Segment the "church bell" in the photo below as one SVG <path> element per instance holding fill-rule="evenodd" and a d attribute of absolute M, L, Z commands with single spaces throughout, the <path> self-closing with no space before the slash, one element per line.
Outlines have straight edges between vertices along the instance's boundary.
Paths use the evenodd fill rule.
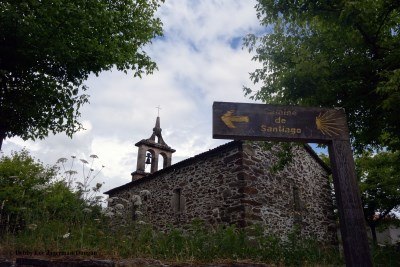
<path fill-rule="evenodd" d="M 147 164 L 151 164 L 151 160 L 152 156 L 151 153 L 147 153 L 146 158 L 145 164 L 146 163 Z"/>

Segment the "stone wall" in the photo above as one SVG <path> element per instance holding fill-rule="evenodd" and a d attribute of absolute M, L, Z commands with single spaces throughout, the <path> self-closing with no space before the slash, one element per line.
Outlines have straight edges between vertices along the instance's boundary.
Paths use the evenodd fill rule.
<path fill-rule="evenodd" d="M 333 212 L 332 193 L 328 180 L 328 173 L 310 154 L 302 145 L 295 146 L 292 150 L 292 162 L 284 167 L 282 171 L 271 172 L 271 168 L 278 160 L 276 156 L 279 147 L 275 146 L 269 151 L 256 144 L 250 144 L 244 146 L 243 158 L 244 164 L 241 176 L 245 184 L 243 190 L 244 196 L 242 201 L 245 205 L 245 219 L 247 223 L 261 223 L 266 226 L 266 232 L 281 236 L 285 236 L 296 227 L 305 236 L 312 236 L 321 241 L 336 242 L 336 226 Z"/>
<path fill-rule="evenodd" d="M 314 236 L 322 241 L 330 242 L 335 240 L 335 223 L 333 217 L 332 201 L 326 171 L 302 146 L 294 149 L 294 161 L 282 170 L 272 174 L 270 168 L 276 161 L 273 151 L 278 149 L 275 147 L 270 151 L 263 149 L 255 143 L 233 142 L 179 163 L 146 177 L 110 191 L 110 198 L 114 199 L 109 205 L 115 208 L 117 203 L 124 205 L 121 222 L 132 220 L 134 211 L 138 214 L 144 214 L 133 218 L 150 223 L 160 229 L 164 229 L 169 225 L 184 225 L 190 223 L 194 218 L 199 218 L 211 225 L 220 224 L 236 224 L 241 227 L 257 223 L 266 225 L 266 232 L 284 237 L 297 226 L 305 236 Z M 141 195 L 141 205 L 135 205 L 135 200 L 137 195 Z"/>
<path fill-rule="evenodd" d="M 142 218 L 137 218 L 152 224 L 160 229 L 164 229 L 169 225 L 176 225 L 187 224 L 196 218 L 200 218 L 206 222 L 211 224 L 222 223 L 237 223 L 242 219 L 244 210 L 242 205 L 240 205 L 240 198 L 239 189 L 236 176 L 237 171 L 234 170 L 235 164 L 229 161 L 229 159 L 238 157 L 240 147 L 230 148 L 209 156 L 205 159 L 196 160 L 189 165 L 174 169 L 174 165 L 160 172 L 131 183 L 132 185 L 119 191 L 114 194 L 110 194 L 110 197 L 119 197 L 111 203 L 115 207 L 116 202 L 122 204 L 129 208 L 124 209 L 126 216 L 123 220 L 128 220 L 132 215 L 132 204 L 120 199 L 131 200 L 133 195 L 142 195 L 141 200 L 142 204 L 136 209 L 143 213 Z M 151 193 L 146 197 L 143 191 L 147 190 Z M 180 201 L 178 201 L 178 192 L 180 195 Z"/>

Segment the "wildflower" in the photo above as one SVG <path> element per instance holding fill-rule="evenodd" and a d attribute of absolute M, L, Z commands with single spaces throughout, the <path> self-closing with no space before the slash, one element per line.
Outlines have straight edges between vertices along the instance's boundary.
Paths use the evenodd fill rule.
<path fill-rule="evenodd" d="M 141 216 L 144 214 L 140 211 L 135 211 L 135 215 L 137 216 Z"/>
<path fill-rule="evenodd" d="M 58 163 L 64 163 L 69 159 L 65 158 L 60 158 L 55 162 Z"/>
<path fill-rule="evenodd" d="M 90 155 L 90 158 L 98 158 L 98 156 L 94 154 Z"/>
<path fill-rule="evenodd" d="M 108 212 L 106 212 L 105 215 L 106 217 L 110 217 L 110 218 L 114 216 L 114 213 L 110 211 Z"/>
<path fill-rule="evenodd" d="M 45 174 L 47 173 L 41 172 L 38 174 L 38 178 L 45 179 L 46 179 L 47 175 Z M 59 170 L 59 168 L 54 166 L 53 165 L 53 170 Z"/>
<path fill-rule="evenodd" d="M 214 216 L 218 216 L 219 218 L 219 210 L 220 209 L 216 208 L 212 210 L 212 212 Z"/>
<path fill-rule="evenodd" d="M 138 195 L 132 195 L 131 199 L 134 206 L 138 206 L 142 205 L 141 197 Z"/>
<path fill-rule="evenodd" d="M 30 224 L 28 225 L 28 229 L 32 230 L 36 230 L 37 226 L 38 225 L 31 223 L 33 224 Z"/>
<path fill-rule="evenodd" d="M 92 187 L 96 189 L 92 189 L 95 190 L 99 190 L 102 186 L 102 184 L 100 183 L 96 183 L 95 187 Z"/>
<path fill-rule="evenodd" d="M 135 207 L 136 206 L 138 206 L 142 205 L 142 202 L 140 198 L 138 199 L 134 202 Z"/>
<path fill-rule="evenodd" d="M 124 209 L 124 205 L 119 203 L 115 205 L 115 208 L 119 210 Z"/>
<path fill-rule="evenodd" d="M 141 190 L 140 193 L 140 195 L 145 196 L 150 196 L 150 191 L 148 190 Z"/>
<path fill-rule="evenodd" d="M 42 184 L 38 184 L 31 187 L 33 188 L 31 189 L 39 191 L 43 190 L 47 188 L 47 186 Z"/>
<path fill-rule="evenodd" d="M 64 239 L 65 239 L 69 237 L 70 235 L 70 233 L 67 233 L 62 236 Z"/>
<path fill-rule="evenodd" d="M 104 214 L 108 212 L 113 212 L 114 210 L 114 208 L 112 207 L 107 207 L 106 209 L 101 212 Z"/>
<path fill-rule="evenodd" d="M 90 163 L 84 159 L 80 159 L 81 162 L 85 164 L 86 164 Z"/>
<path fill-rule="evenodd" d="M 118 200 L 120 198 L 116 197 L 110 197 L 112 198 L 108 198 L 106 201 L 109 203 L 111 203 L 115 200 Z"/>
<path fill-rule="evenodd" d="M 85 213 L 90 213 L 93 211 L 89 208 L 84 208 L 82 211 Z"/>
<path fill-rule="evenodd" d="M 127 204 L 131 203 L 126 199 L 122 198 L 121 198 L 121 200 Z"/>

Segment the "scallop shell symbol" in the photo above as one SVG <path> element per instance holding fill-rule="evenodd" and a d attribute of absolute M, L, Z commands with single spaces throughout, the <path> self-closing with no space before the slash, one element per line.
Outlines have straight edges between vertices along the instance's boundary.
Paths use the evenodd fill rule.
<path fill-rule="evenodd" d="M 340 135 L 340 133 L 344 131 L 342 120 L 342 118 L 336 116 L 336 112 L 334 110 L 330 110 L 322 114 L 321 112 L 316 118 L 316 125 L 318 130 L 322 132 L 322 134 L 331 137 L 334 135 Z"/>

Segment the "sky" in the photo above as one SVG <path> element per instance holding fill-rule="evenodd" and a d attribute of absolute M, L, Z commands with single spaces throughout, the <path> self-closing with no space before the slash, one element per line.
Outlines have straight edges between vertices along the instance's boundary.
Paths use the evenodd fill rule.
<path fill-rule="evenodd" d="M 17 137 L 5 140 L 2 150 L 5 155 L 25 148 L 36 158 L 49 165 L 55 164 L 59 158 L 68 158 L 66 165 L 68 170 L 72 161 L 71 156 L 76 156 L 73 169 L 79 171 L 83 166 L 79 159 L 84 159 L 90 162 L 84 168 L 90 168 L 91 160 L 90 155 L 98 155 L 94 158 L 93 169 L 101 171 L 93 182 L 104 182 L 102 192 L 131 181 L 130 173 L 136 170 L 137 147 L 133 144 L 151 136 L 158 112 L 157 106 L 161 107 L 160 114 L 162 133 L 165 142 L 177 151 L 172 156 L 172 163 L 176 163 L 229 141 L 212 139 L 212 105 L 214 101 L 239 102 L 253 103 L 250 99 L 244 97 L 243 86 L 255 87 L 249 79 L 249 73 L 259 67 L 259 63 L 252 61 L 252 55 L 246 49 L 242 49 L 242 39 L 246 34 L 264 31 L 256 16 L 255 1 L 231 0 L 166 0 L 156 14 L 163 22 L 164 36 L 156 39 L 145 49 L 158 66 L 158 70 L 151 75 L 135 79 L 131 73 L 125 74 L 116 70 L 102 73 L 98 76 L 90 76 L 86 83 L 89 88 L 90 102 L 81 109 L 81 121 L 86 129 L 75 134 L 71 140 L 63 133 L 52 135 L 43 140 L 25 141 Z M 82 179 L 80 172 L 77 178 Z"/>

